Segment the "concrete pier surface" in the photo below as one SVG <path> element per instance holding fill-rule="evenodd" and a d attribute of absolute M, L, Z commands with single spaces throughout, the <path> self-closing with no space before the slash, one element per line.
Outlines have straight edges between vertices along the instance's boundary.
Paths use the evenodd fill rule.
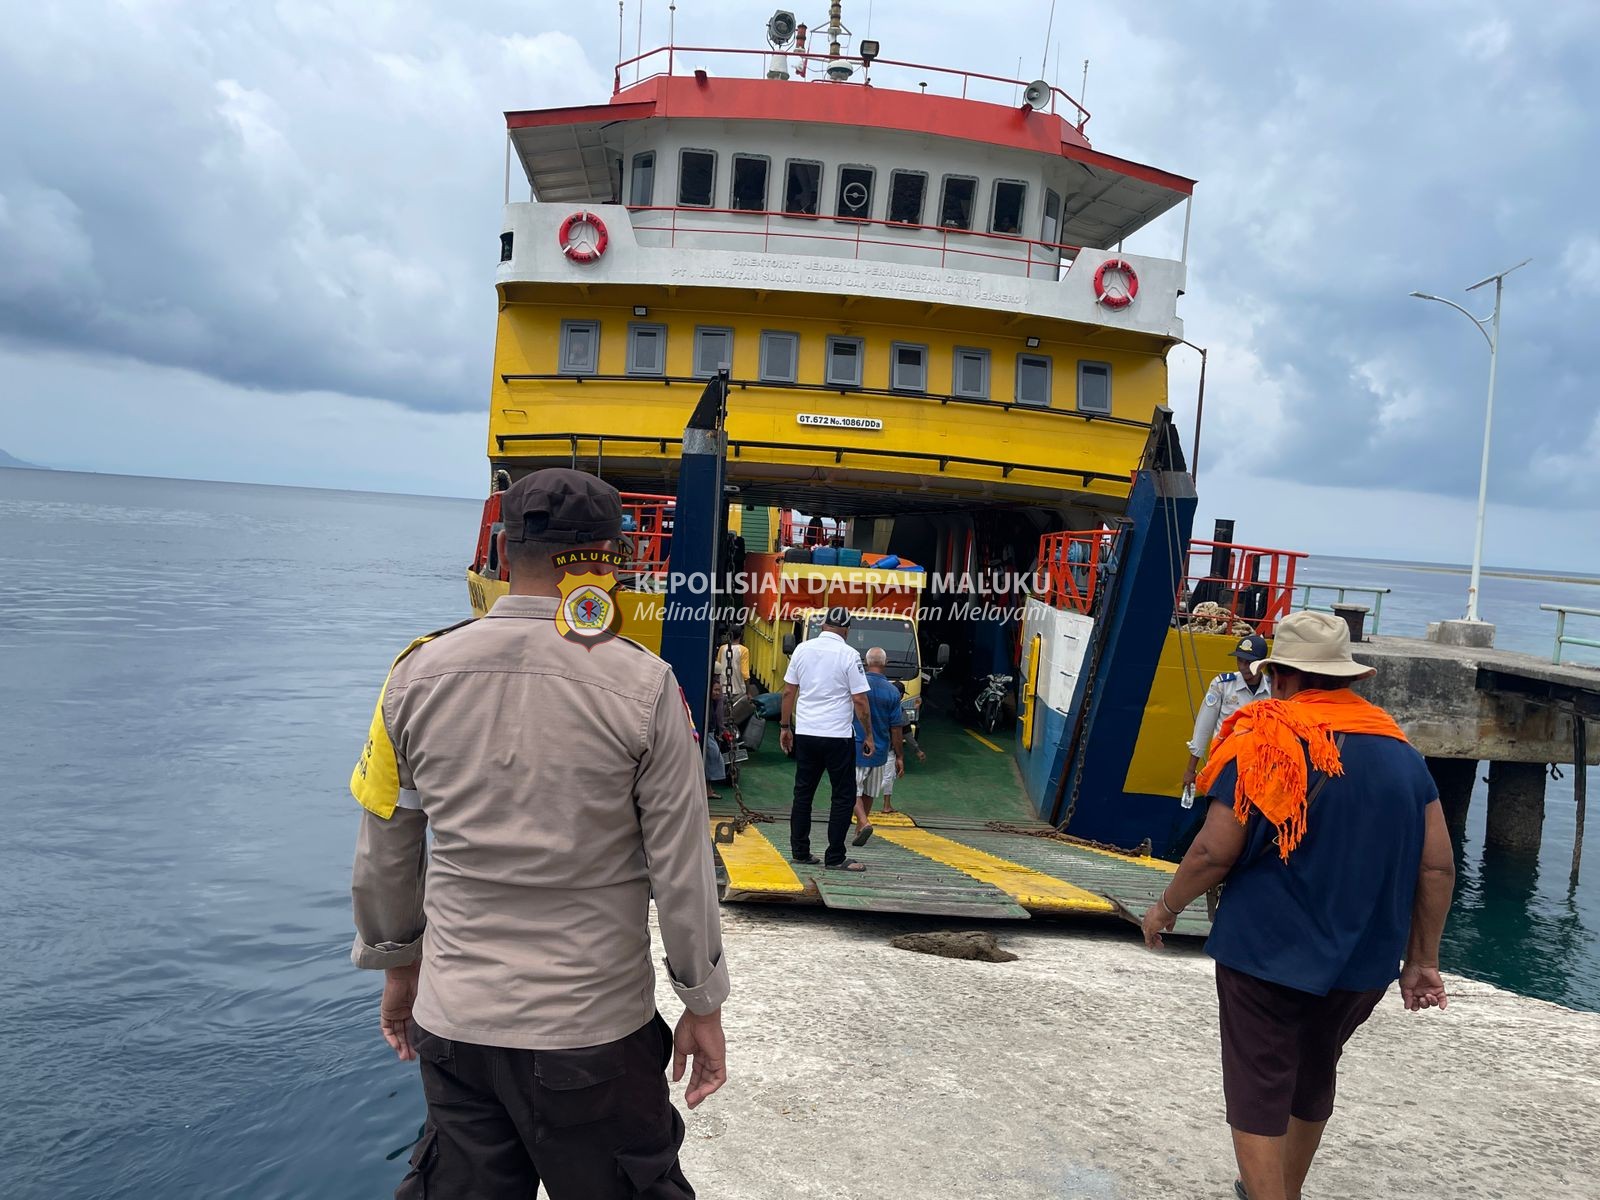
<path fill-rule="evenodd" d="M 957 961 L 895 949 L 887 941 L 899 933 L 954 927 L 935 920 L 733 905 L 722 910 L 733 993 L 724 1011 L 731 1082 L 687 1119 L 683 1164 L 699 1195 L 711 1200 L 1002 1198 L 1086 1197 L 1096 1200 L 1231 1197 L 1235 1172 L 1222 1104 L 1213 966 L 1192 941 L 1149 953 L 1132 930 L 1099 924 L 990 924 L 1015 963 Z M 1600 1018 L 1452 977 L 1449 1010 L 1407 1014 L 1394 991 L 1349 1045 L 1341 1070 L 1339 1104 L 1305 1191 L 1310 1197 L 1593 1198 L 1600 1175 Z M 681 1007 L 662 980 L 661 1009 L 674 1021 Z"/>

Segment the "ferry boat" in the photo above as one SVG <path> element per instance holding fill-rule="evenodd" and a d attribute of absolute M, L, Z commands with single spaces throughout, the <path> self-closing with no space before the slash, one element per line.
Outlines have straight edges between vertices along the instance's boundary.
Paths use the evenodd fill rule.
<path fill-rule="evenodd" d="M 732 537 L 742 539 L 745 574 L 790 571 L 870 590 L 873 574 L 921 566 L 918 749 L 893 794 L 903 816 L 878 823 L 865 874 L 839 880 L 788 861 L 786 816 L 793 772 L 771 739 L 738 749 L 737 788 L 707 812 L 729 898 L 802 900 L 846 907 L 1017 917 L 1054 912 L 1139 913 L 1166 882 L 1169 854 L 1193 817 L 1178 799 L 1194 708 L 1245 630 L 1267 632 L 1290 604 L 1295 554 L 1190 539 L 1196 495 L 1168 404 L 1168 353 L 1181 343 L 1192 179 L 1094 147 L 1086 109 L 1055 84 L 893 60 L 876 41 L 852 41 L 836 2 L 817 31 L 779 10 L 767 24 L 764 48 L 660 47 L 618 64 L 609 102 L 506 113 L 506 190 L 496 282 L 499 305 L 487 435 L 491 488 L 467 584 L 480 615 L 506 587 L 494 549 L 499 487 L 533 469 L 565 464 L 596 472 L 623 490 L 633 559 L 619 594 L 624 631 L 669 658 L 704 730 L 715 614 L 673 619 L 674 581 L 701 567 L 725 568 Z M 805 635 L 802 604 L 763 596 L 741 632 L 762 685 L 779 687 L 786 643 Z M 988 733 L 964 722 L 968 680 L 1004 679 L 1006 723 Z M 1178 257 L 1138 252 L 1138 234 L 1169 213 L 1169 227 Z M 1023 597 L 1002 596 L 1000 580 L 1021 573 L 1033 581 Z M 829 561 L 820 563 L 819 523 L 795 515 L 827 517 Z"/>

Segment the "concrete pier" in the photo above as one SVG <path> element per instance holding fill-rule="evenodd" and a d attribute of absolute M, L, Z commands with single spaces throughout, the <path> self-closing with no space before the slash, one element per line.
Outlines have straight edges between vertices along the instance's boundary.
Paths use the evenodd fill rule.
<path fill-rule="evenodd" d="M 722 909 L 733 992 L 724 1010 L 730 1083 L 687 1118 L 682 1165 L 700 1195 L 725 1200 L 908 1200 L 947 1196 L 987 1200 L 1230 1200 L 1235 1173 L 1220 1084 L 1216 996 L 1211 962 L 1191 947 L 1147 952 L 1133 929 L 1040 924 L 995 929 L 1014 963 L 954 961 L 895 949 L 887 941 L 900 933 L 947 927 L 930 920 L 734 905 Z M 1600 1017 L 1514 996 L 1488 985 L 1449 977 L 1450 1005 L 1444 1013 L 1407 1014 L 1393 990 L 1350 1043 L 1340 1068 L 1338 1104 L 1305 1192 L 1312 1197 L 1492 1197 L 1570 1200 L 1593 1197 L 1600 1154 Z M 674 1021 L 681 1007 L 660 979 L 660 1008 Z"/>
<path fill-rule="evenodd" d="M 1491 764 L 1488 779 L 1489 794 L 1486 828 L 1486 844 L 1515 852 L 1536 854 L 1541 844 L 1545 806 L 1546 768 L 1542 763 L 1496 762 Z"/>
<path fill-rule="evenodd" d="M 1438 790 L 1446 819 L 1453 836 L 1458 837 L 1465 830 L 1472 794 L 1478 779 L 1479 764 L 1477 760 L 1427 757 L 1427 766 Z"/>
<path fill-rule="evenodd" d="M 1575 719 L 1600 720 L 1600 669 L 1575 665 L 1555 665 L 1546 660 L 1489 647 L 1430 640 L 1380 637 L 1353 647 L 1355 659 L 1378 668 L 1378 676 L 1357 686 L 1357 690 L 1392 713 L 1417 749 L 1427 757 L 1453 829 L 1463 828 L 1479 763 L 1489 763 L 1488 841 L 1496 847 L 1520 853 L 1538 852 L 1542 830 L 1546 765 L 1573 763 Z M 1594 739 L 1585 753 L 1590 765 L 1600 764 L 1600 739 Z"/>

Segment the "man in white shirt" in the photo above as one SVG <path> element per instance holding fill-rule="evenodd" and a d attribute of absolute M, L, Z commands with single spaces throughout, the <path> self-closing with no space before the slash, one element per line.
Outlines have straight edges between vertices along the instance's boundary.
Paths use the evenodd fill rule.
<path fill-rule="evenodd" d="M 794 862 L 811 865 L 818 864 L 810 849 L 811 821 L 815 791 L 824 771 L 829 775 L 831 788 L 827 851 L 821 865 L 829 869 L 862 872 L 864 865 L 846 859 L 845 842 L 856 797 L 854 721 L 859 717 L 868 733 L 863 749 L 869 756 L 873 751 L 868 700 L 869 685 L 861 656 L 844 641 L 851 619 L 846 608 L 829 609 L 821 634 L 798 645 L 789 661 L 782 698 L 780 744 L 785 753 L 796 757 L 796 775 L 791 821 L 791 851 Z"/>

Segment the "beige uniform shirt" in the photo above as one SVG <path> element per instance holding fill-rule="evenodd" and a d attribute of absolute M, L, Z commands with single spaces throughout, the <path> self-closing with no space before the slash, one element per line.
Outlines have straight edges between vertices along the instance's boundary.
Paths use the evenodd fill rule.
<path fill-rule="evenodd" d="M 647 906 L 654 895 L 670 980 L 687 1007 L 701 1014 L 718 1008 L 728 993 L 700 752 L 678 684 L 663 660 L 621 637 L 585 647 L 565 639 L 555 629 L 556 600 L 508 595 L 483 618 L 412 645 L 395 664 L 383 691 L 351 789 L 363 807 L 353 880 L 356 966 L 382 969 L 422 960 L 415 1020 L 444 1038 L 502 1047 L 552 1049 L 595 1046 L 622 1038 L 645 1024 L 656 1011 Z"/>

